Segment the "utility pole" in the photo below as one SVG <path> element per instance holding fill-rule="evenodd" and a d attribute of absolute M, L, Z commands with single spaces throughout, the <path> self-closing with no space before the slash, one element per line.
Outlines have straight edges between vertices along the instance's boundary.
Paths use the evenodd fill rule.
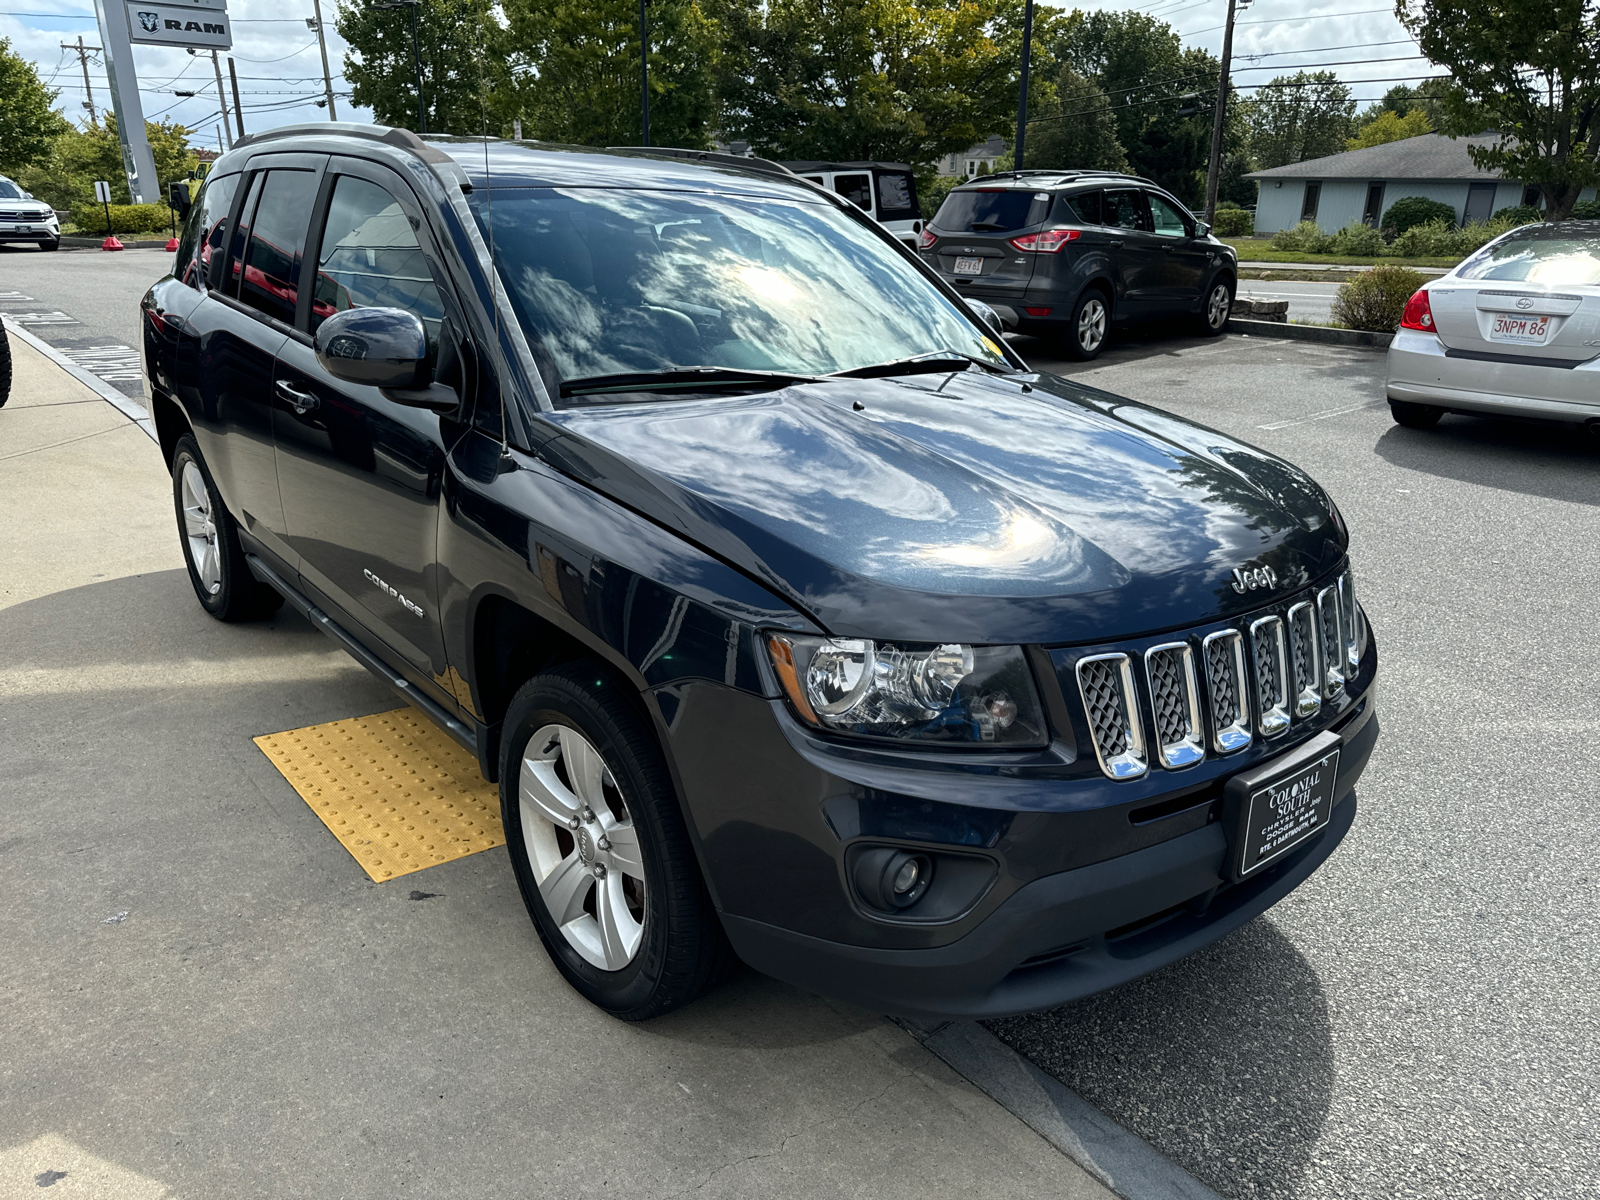
<path fill-rule="evenodd" d="M 649 41 L 647 19 L 647 8 L 648 0 L 640 0 L 639 9 L 639 19 L 641 46 L 641 101 L 642 123 L 642 146 L 650 147 L 648 53 Z"/>
<path fill-rule="evenodd" d="M 227 149 L 232 149 L 232 136 L 229 127 L 229 111 L 220 69 L 220 60 L 216 50 L 211 50 L 210 54 L 213 60 L 223 130 L 227 135 Z"/>
<path fill-rule="evenodd" d="M 325 96 L 329 113 L 330 121 L 337 120 L 334 95 L 332 87 L 323 21 L 321 15 L 320 0 L 313 0 L 315 18 L 307 22 L 317 33 L 325 86 Z"/>
<path fill-rule="evenodd" d="M 417 13 L 421 0 L 386 0 L 386 2 L 372 4 L 370 8 L 379 9 L 410 8 L 413 43 L 414 63 L 417 93 L 418 131 L 419 135 L 426 135 L 427 131 L 423 95 L 423 79 L 420 62 L 420 52 L 418 36 Z"/>
<path fill-rule="evenodd" d="M 1214 223 L 1218 189 L 1226 102 L 1230 87 L 1231 55 L 1236 9 L 1247 7 L 1251 0 L 1229 0 L 1220 67 L 1220 75 L 1216 100 L 1206 188 L 1205 220 L 1209 224 Z"/>
<path fill-rule="evenodd" d="M 231 88 L 233 96 L 234 108 L 238 137 L 242 140 L 246 135 L 243 114 L 243 110 L 234 59 L 229 56 L 229 73 Z"/>
<path fill-rule="evenodd" d="M 1031 44 L 1034 5 L 1033 0 L 1026 0 L 1020 71 L 1019 104 L 1013 158 L 1013 168 L 1020 171 L 1024 168 Z"/>
<path fill-rule="evenodd" d="M 91 47 L 85 46 L 81 33 L 75 44 L 61 43 L 61 49 L 74 51 L 79 58 L 83 74 L 86 97 L 85 105 L 89 111 L 91 126 L 98 125 L 98 120 L 88 68 L 89 54 L 102 51 L 100 47 Z"/>
<path fill-rule="evenodd" d="M 153 157 L 148 141 L 136 70 L 134 65 L 127 8 L 121 0 L 96 0 L 95 8 L 105 56 L 104 60 L 131 199 L 134 203 L 155 203 L 162 200 Z"/>

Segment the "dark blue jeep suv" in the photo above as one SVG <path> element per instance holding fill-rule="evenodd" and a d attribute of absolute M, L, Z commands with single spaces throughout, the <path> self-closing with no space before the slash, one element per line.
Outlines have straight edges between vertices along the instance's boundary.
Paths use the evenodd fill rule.
<path fill-rule="evenodd" d="M 1355 597 L 1341 514 L 1316 483 L 1273 456 L 1145 405 L 1031 371 L 937 275 L 851 204 L 768 163 L 691 152 L 555 149 L 331 123 L 251 136 L 217 162 L 188 217 L 174 269 L 143 298 L 143 346 L 150 407 L 171 472 L 179 531 L 197 600 L 219 620 L 249 620 L 287 601 L 475 753 L 486 778 L 499 781 L 511 868 L 550 957 L 579 993 L 623 1019 L 645 1019 L 691 1000 L 736 956 L 794 984 L 902 1015 L 999 1015 L 1050 1006 L 1133 978 L 1217 939 L 1285 896 L 1333 852 L 1356 816 L 1355 784 L 1375 743 L 1376 646 Z"/>

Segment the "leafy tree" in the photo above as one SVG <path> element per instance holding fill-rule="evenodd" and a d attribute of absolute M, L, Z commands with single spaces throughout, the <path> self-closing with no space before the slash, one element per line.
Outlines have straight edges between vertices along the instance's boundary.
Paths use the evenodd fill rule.
<path fill-rule="evenodd" d="M 641 141 L 640 56 L 637 0 L 503 0 L 507 28 L 501 40 L 510 76 L 496 105 L 501 120 L 522 119 L 525 136 L 574 144 L 635 145 Z M 716 123 L 716 90 L 721 33 L 718 23 L 694 0 L 654 0 L 649 9 L 651 142 L 657 145 L 707 149 Z"/>
<path fill-rule="evenodd" d="M 1473 133 L 1488 127 L 1497 130 L 1500 139 L 1493 145 L 1468 147 L 1476 166 L 1537 185 L 1544 195 L 1546 216 L 1559 220 L 1570 213 L 1584 187 L 1600 184 L 1600 11 L 1591 0 L 1398 0 L 1396 14 L 1430 60 L 1451 72 L 1451 84 L 1443 100 L 1444 131 L 1453 135 Z"/>
<path fill-rule="evenodd" d="M 413 55 L 412 12 L 407 8 L 382 9 L 353 0 L 341 4 L 333 20 L 336 28 L 352 49 L 343 59 L 343 72 L 350 85 L 353 104 L 371 108 L 378 123 L 415 129 L 417 123 L 416 62 L 420 58 L 426 124 L 430 133 L 479 134 L 485 127 L 487 94 L 500 76 L 492 52 L 500 31 L 491 14 L 489 0 L 421 0 L 416 14 L 418 55 Z"/>
<path fill-rule="evenodd" d="M 1360 128 L 1357 134 L 1346 142 L 1346 150 L 1356 150 L 1406 139 L 1432 132 L 1434 127 L 1425 108 L 1417 106 L 1401 117 L 1392 111 L 1382 111 Z"/>
<path fill-rule="evenodd" d="M 1292 76 L 1281 76 L 1272 80 L 1249 105 L 1252 150 L 1263 170 L 1343 152 L 1351 132 L 1351 120 L 1355 105 L 1348 89 L 1332 71 L 1300 72 Z"/>
<path fill-rule="evenodd" d="M 1069 168 L 1121 171 L 1127 170 L 1126 153 L 1117 138 L 1116 119 L 1103 92 L 1070 66 L 1062 66 L 1056 80 L 1055 113 L 1046 113 L 1031 126 L 1026 146 L 1026 167 Z"/>
<path fill-rule="evenodd" d="M 45 156 L 17 175 L 18 181 L 36 196 L 61 210 L 93 199 L 93 182 L 104 179 L 110 186 L 113 204 L 129 204 L 130 198 L 115 115 L 108 111 L 102 115 L 102 123 L 80 131 L 69 127 L 52 140 Z M 186 176 L 197 166 L 198 158 L 188 143 L 189 129 L 172 121 L 160 122 L 146 121 L 146 132 L 160 185 Z"/>
<path fill-rule="evenodd" d="M 24 168 L 47 154 L 52 139 L 70 128 L 69 124 L 53 107 L 59 91 L 44 87 L 31 63 L 12 51 L 9 39 L 0 38 L 0 173 L 16 175 Z"/>

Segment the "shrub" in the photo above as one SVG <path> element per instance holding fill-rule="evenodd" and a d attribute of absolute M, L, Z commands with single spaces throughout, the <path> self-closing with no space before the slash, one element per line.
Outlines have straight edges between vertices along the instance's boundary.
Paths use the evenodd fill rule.
<path fill-rule="evenodd" d="M 1401 232 L 1389 246 L 1389 254 L 1398 257 L 1422 257 L 1447 256 L 1452 253 L 1451 236 L 1454 231 L 1450 222 L 1436 221 L 1412 226 Z"/>
<path fill-rule="evenodd" d="M 145 204 L 109 205 L 112 232 L 119 234 L 169 229 L 170 210 L 165 203 Z M 86 236 L 103 234 L 106 229 L 106 208 L 101 203 L 74 203 L 70 209 L 72 222 Z"/>
<path fill-rule="evenodd" d="M 1600 220 L 1600 199 L 1591 201 L 1581 201 L 1574 206 L 1571 215 L 1572 219 Z"/>
<path fill-rule="evenodd" d="M 1378 230 L 1359 222 L 1353 222 L 1339 231 L 1334 237 L 1334 252 L 1342 255 L 1361 257 L 1375 257 L 1385 253 L 1386 247 L 1382 234 Z"/>
<path fill-rule="evenodd" d="M 1383 215 L 1380 225 L 1394 228 L 1398 234 L 1403 234 L 1415 226 L 1442 221 L 1448 224 L 1454 224 L 1456 217 L 1455 210 L 1449 205 L 1423 197 L 1409 196 L 1396 201 Z"/>
<path fill-rule="evenodd" d="M 1323 233 L 1315 222 L 1307 220 L 1301 222 L 1291 229 L 1278 231 L 1271 240 L 1270 245 L 1275 250 L 1317 254 L 1331 253 L 1334 243 L 1334 236 Z"/>
<path fill-rule="evenodd" d="M 1380 265 L 1359 275 L 1341 287 L 1333 302 L 1332 313 L 1334 320 L 1352 329 L 1386 332 L 1397 330 L 1409 297 L 1426 281 L 1422 274 L 1408 268 L 1392 265 Z"/>
<path fill-rule="evenodd" d="M 1517 226 L 1540 222 L 1544 219 L 1542 212 L 1537 207 L 1530 205 L 1517 205 L 1503 208 L 1495 212 L 1492 218 L 1494 222 L 1508 221 L 1512 226 Z"/>
<path fill-rule="evenodd" d="M 1225 209 L 1220 207 L 1216 210 L 1213 230 L 1218 237 L 1241 237 L 1250 236 L 1254 231 L 1254 214 L 1247 210 L 1240 208 Z"/>

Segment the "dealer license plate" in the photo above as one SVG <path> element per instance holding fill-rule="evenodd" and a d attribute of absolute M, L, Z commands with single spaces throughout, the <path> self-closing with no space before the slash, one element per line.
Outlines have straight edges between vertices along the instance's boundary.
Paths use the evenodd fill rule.
<path fill-rule="evenodd" d="M 1489 340 L 1538 345 L 1544 344 L 1548 335 L 1550 316 L 1520 316 L 1503 313 L 1492 314 Z"/>
<path fill-rule="evenodd" d="M 983 259 L 979 257 L 959 257 L 955 260 L 954 273 L 958 275 L 973 276 L 980 275 L 983 268 Z"/>
<path fill-rule="evenodd" d="M 1243 806 L 1242 821 L 1237 832 L 1237 873 L 1240 878 L 1247 877 L 1324 828 L 1330 821 L 1340 750 L 1335 747 L 1319 758 L 1251 792 Z"/>

